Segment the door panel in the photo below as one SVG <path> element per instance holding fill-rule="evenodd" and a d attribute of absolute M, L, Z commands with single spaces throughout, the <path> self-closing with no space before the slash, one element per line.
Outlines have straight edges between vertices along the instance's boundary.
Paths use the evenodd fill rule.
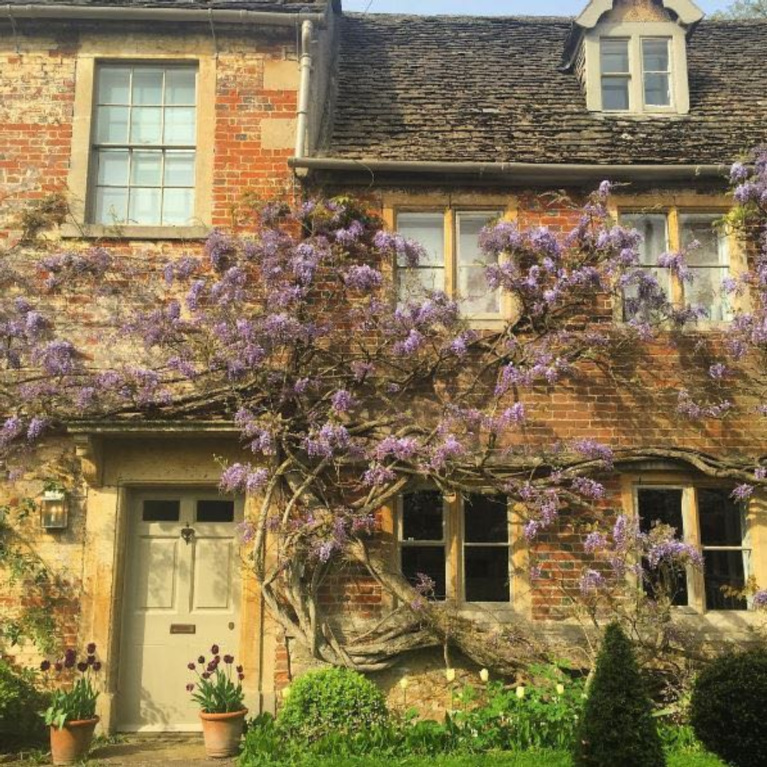
<path fill-rule="evenodd" d="M 242 503 L 234 503 L 234 514 L 223 515 L 227 522 L 196 522 L 199 500 L 220 501 L 222 497 L 209 491 L 185 492 L 144 492 L 135 494 L 131 505 L 118 696 L 118 729 L 125 731 L 180 731 L 200 729 L 197 706 L 192 703 L 185 686 L 195 678 L 186 665 L 202 654 L 209 658 L 211 644 L 220 644 L 222 653 L 239 654 L 236 644 L 240 591 L 239 558 L 234 526 L 242 519 Z M 204 518 L 220 519 L 221 515 L 211 515 L 209 503 Z M 178 513 L 169 514 L 177 503 Z"/>
<path fill-rule="evenodd" d="M 153 538 L 149 536 L 143 536 L 138 539 L 136 562 L 137 570 L 135 582 L 134 604 L 137 610 L 172 610 L 176 609 L 177 584 L 179 569 L 177 558 L 179 538 Z"/>

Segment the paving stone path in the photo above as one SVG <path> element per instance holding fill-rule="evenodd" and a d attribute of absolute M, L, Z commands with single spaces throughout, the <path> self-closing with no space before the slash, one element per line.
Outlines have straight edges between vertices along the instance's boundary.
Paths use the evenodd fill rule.
<path fill-rule="evenodd" d="M 120 736 L 108 744 L 97 744 L 91 751 L 88 761 L 83 763 L 89 767 L 111 767 L 119 765 L 130 765 L 130 767 L 179 767 L 190 764 L 199 767 L 229 767 L 235 764 L 235 759 L 212 759 L 206 758 L 201 734 L 192 736 L 188 735 L 178 736 L 164 734 L 160 735 Z M 26 767 L 33 764 L 41 764 L 41 761 L 4 761 L 0 758 L 1 767 Z"/>

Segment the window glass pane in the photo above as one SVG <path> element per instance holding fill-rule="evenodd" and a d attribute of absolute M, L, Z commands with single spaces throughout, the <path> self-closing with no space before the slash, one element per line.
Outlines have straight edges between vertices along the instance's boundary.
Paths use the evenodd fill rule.
<path fill-rule="evenodd" d="M 420 213 L 400 213 L 397 218 L 397 230 L 405 237 L 421 244 L 426 250 L 426 256 L 420 261 L 420 266 L 436 266 L 444 268 L 444 214 Z M 408 266 L 403 262 L 398 262 L 398 266 Z"/>
<path fill-rule="evenodd" d="M 682 489 L 651 488 L 641 488 L 637 490 L 638 502 L 638 510 L 640 521 L 640 528 L 642 532 L 648 533 L 656 523 L 668 525 L 675 529 L 679 538 L 683 537 L 682 501 L 683 495 Z"/>
<path fill-rule="evenodd" d="M 96 223 L 108 225 L 125 222 L 127 214 L 128 190 L 126 189 L 98 187 L 96 191 L 96 200 L 95 211 Z"/>
<path fill-rule="evenodd" d="M 165 188 L 163 195 L 163 206 L 162 223 L 168 225 L 183 225 L 189 223 L 193 213 L 194 197 L 194 189 L 169 189 Z"/>
<path fill-rule="evenodd" d="M 160 186 L 162 173 L 162 152 L 157 151 L 155 152 L 133 152 L 132 156 L 131 171 L 131 184 L 137 186 Z"/>
<path fill-rule="evenodd" d="M 493 256 L 483 253 L 479 246 L 479 238 L 481 230 L 499 215 L 498 213 L 489 214 L 483 213 L 457 213 L 458 239 L 458 271 L 457 288 L 459 296 L 463 301 L 463 312 L 469 314 L 497 314 L 500 310 L 500 290 L 491 291 L 488 286 L 485 273 L 485 266 L 498 261 Z"/>
<path fill-rule="evenodd" d="M 438 600 L 444 600 L 446 595 L 445 554 L 444 546 L 407 546 L 401 548 L 401 564 L 403 576 L 414 586 L 419 582 L 418 574 L 425 574 L 435 582 L 434 598 Z"/>
<path fill-rule="evenodd" d="M 164 141 L 166 144 L 185 145 L 193 145 L 195 142 L 195 107 L 173 107 L 165 109 L 165 132 Z"/>
<path fill-rule="evenodd" d="M 499 290 L 491 291 L 488 286 L 484 267 L 476 268 L 459 267 L 458 280 L 458 293 L 462 300 L 461 306 L 463 313 L 468 315 L 495 314 L 500 313 L 501 297 Z"/>
<path fill-rule="evenodd" d="M 444 539 L 443 522 L 443 500 L 441 494 L 435 491 L 422 491 L 404 495 L 402 503 L 403 515 L 403 540 L 424 541 L 440 541 Z"/>
<path fill-rule="evenodd" d="M 133 108 L 131 114 L 131 142 L 138 144 L 155 144 L 160 143 L 161 136 L 162 114 L 162 108 L 148 107 L 142 107 L 140 108 Z"/>
<path fill-rule="evenodd" d="M 134 105 L 162 105 L 163 83 L 163 70 L 138 67 L 133 71 L 132 96 Z"/>
<path fill-rule="evenodd" d="M 676 530 L 676 537 L 680 539 L 684 538 L 682 509 L 683 491 L 679 489 L 652 488 L 641 488 L 637 491 L 640 528 L 642 532 L 647 533 L 658 523 L 670 526 Z M 686 569 L 682 567 L 670 567 L 665 565 L 651 572 L 646 568 L 645 592 L 651 597 L 666 596 L 670 598 L 673 605 L 686 607 L 689 603 Z"/>
<path fill-rule="evenodd" d="M 131 224 L 136 224 L 155 225 L 160 223 L 161 190 L 157 188 L 131 188 L 129 208 L 129 220 Z"/>
<path fill-rule="evenodd" d="M 510 598 L 509 569 L 509 546 L 485 547 L 476 547 L 466 546 L 464 552 L 465 598 L 467 602 L 508 602 Z"/>
<path fill-rule="evenodd" d="M 727 301 L 727 297 L 722 291 L 722 283 L 728 274 L 728 270 L 703 268 L 695 268 L 693 272 L 693 282 L 685 284 L 685 295 L 688 302 L 695 307 L 702 307 L 705 311 L 706 319 L 714 322 L 727 320 L 731 316 Z"/>
<path fill-rule="evenodd" d="M 730 589 L 741 590 L 745 588 L 746 572 L 744 558 L 748 556 L 748 552 L 736 551 L 710 551 L 704 551 L 704 570 L 706 605 L 707 610 L 747 610 L 747 602 L 745 598 L 728 595 L 721 589 Z"/>
<path fill-rule="evenodd" d="M 669 106 L 671 102 L 669 85 L 670 81 L 668 74 L 645 74 L 644 79 L 644 98 L 646 106 Z"/>
<path fill-rule="evenodd" d="M 180 518 L 180 500 L 145 500 L 143 503 L 142 520 L 146 522 L 177 522 Z"/>
<path fill-rule="evenodd" d="M 127 186 L 128 180 L 129 152 L 126 150 L 102 150 L 98 152 L 97 160 L 98 170 L 97 177 L 99 185 L 120 186 Z"/>
<path fill-rule="evenodd" d="M 234 519 L 234 502 L 230 500 L 198 500 L 196 506 L 196 518 L 197 522 L 208 522 L 219 523 L 232 522 Z"/>
<path fill-rule="evenodd" d="M 602 108 L 605 110 L 615 110 L 617 111 L 629 109 L 629 82 L 627 77 L 602 77 Z"/>
<path fill-rule="evenodd" d="M 164 184 L 167 186 L 185 186 L 190 187 L 194 186 L 195 156 L 193 152 L 188 152 L 168 151 L 165 155 L 165 163 Z"/>
<path fill-rule="evenodd" d="M 481 230 L 500 215 L 496 213 L 490 214 L 482 213 L 457 213 L 458 237 L 458 258 L 459 266 L 472 266 L 487 265 L 498 262 L 496 257 L 483 253 L 479 245 L 479 239 Z"/>
<path fill-rule="evenodd" d="M 730 491 L 725 489 L 715 489 L 699 488 L 697 492 L 702 546 L 743 546 L 742 506 L 730 497 Z"/>
<path fill-rule="evenodd" d="M 629 73 L 629 58 L 628 47 L 629 41 L 625 39 L 600 39 L 601 67 L 602 74 Z"/>
<path fill-rule="evenodd" d="M 402 269 L 397 271 L 398 291 L 398 295 L 401 300 L 407 298 L 415 296 L 418 297 L 425 291 L 443 291 L 445 286 L 444 273 L 444 269 L 422 268 L 408 270 Z"/>
<path fill-rule="evenodd" d="M 97 100 L 99 104 L 116 104 L 125 105 L 129 104 L 130 92 L 130 70 L 126 68 L 103 67 L 99 69 L 98 80 L 98 87 Z"/>
<path fill-rule="evenodd" d="M 129 111 L 128 107 L 101 106 L 97 110 L 97 127 L 96 134 L 98 143 L 127 143 L 128 137 L 128 121 Z"/>
<path fill-rule="evenodd" d="M 715 214 L 684 214 L 680 216 L 681 237 L 683 247 L 688 247 L 694 242 L 699 243 L 699 247 L 692 249 L 689 253 L 687 261 L 690 266 L 726 266 L 728 262 L 726 246 L 726 238 L 723 232 L 714 225 L 722 216 Z"/>
<path fill-rule="evenodd" d="M 193 69 L 169 69 L 166 71 L 165 88 L 165 105 L 194 105 L 196 102 L 196 94 L 195 90 L 196 78 L 196 71 Z"/>
<path fill-rule="evenodd" d="M 464 534 L 466 543 L 507 543 L 509 539 L 508 505 L 507 498 L 501 495 L 470 494 L 464 501 Z"/>
<path fill-rule="evenodd" d="M 645 72 L 669 72 L 669 40 L 665 38 L 642 39 L 643 68 Z"/>

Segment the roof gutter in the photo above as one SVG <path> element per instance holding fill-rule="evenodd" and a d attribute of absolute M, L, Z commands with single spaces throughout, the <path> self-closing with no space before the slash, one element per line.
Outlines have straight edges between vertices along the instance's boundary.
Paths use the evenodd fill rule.
<path fill-rule="evenodd" d="M 304 12 L 286 13 L 207 8 L 182 8 L 124 7 L 45 5 L 28 4 L 24 5 L 15 5 L 5 4 L 6 16 L 16 19 L 63 20 L 134 21 L 159 22 L 163 21 L 201 23 L 215 22 L 233 24 L 256 24 L 268 26 L 284 26 L 292 27 L 307 20 L 322 27 L 326 22 L 325 13 L 310 13 Z"/>
<path fill-rule="evenodd" d="M 400 161 L 382 160 L 361 160 L 315 157 L 295 157 L 288 160 L 289 166 L 295 170 L 360 173 L 371 176 L 377 173 L 432 175 L 444 175 L 452 177 L 470 177 L 502 179 L 511 182 L 546 182 L 550 183 L 611 180 L 616 181 L 686 181 L 704 178 L 721 178 L 729 172 L 729 165 L 701 164 L 669 165 L 629 164 L 612 164 L 608 165 L 536 163 Z"/>

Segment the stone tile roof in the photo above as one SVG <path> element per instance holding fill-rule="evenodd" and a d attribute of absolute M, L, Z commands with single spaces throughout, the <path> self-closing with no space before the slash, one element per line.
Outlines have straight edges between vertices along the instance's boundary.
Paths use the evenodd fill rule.
<path fill-rule="evenodd" d="M 616 164 L 685 164 L 729 162 L 752 146 L 767 143 L 767 89 L 764 76 L 767 47 L 767 21 L 703 21 L 695 31 L 688 48 L 691 110 L 688 116 L 635 118 L 595 115 L 586 110 L 585 97 L 576 75 L 558 71 L 571 23 L 565 18 L 496 18 L 347 15 L 343 20 L 334 116 L 328 140 L 318 154 L 348 159 Z"/>
<path fill-rule="evenodd" d="M 328 0 L 2 0 L 2 6 L 18 6 L 35 5 L 71 7 L 99 7 L 203 9 L 240 10 L 297 13 L 303 11 L 318 12 L 323 11 L 328 4 Z"/>

